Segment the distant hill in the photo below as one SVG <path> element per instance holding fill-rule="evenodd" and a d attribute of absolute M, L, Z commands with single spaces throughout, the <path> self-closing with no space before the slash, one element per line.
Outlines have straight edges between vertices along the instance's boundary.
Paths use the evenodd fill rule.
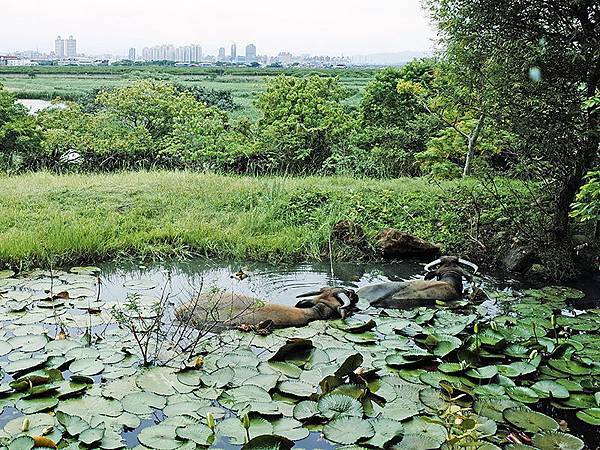
<path fill-rule="evenodd" d="M 402 65 L 414 59 L 422 58 L 427 56 L 431 56 L 433 52 L 405 51 L 400 52 L 390 53 L 378 53 L 363 55 L 356 55 L 351 58 L 353 64 L 373 65 L 378 66 L 398 65 Z"/>

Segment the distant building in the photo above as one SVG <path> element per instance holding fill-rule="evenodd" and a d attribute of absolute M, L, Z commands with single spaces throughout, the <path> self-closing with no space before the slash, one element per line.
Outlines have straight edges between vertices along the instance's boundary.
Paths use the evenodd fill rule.
<path fill-rule="evenodd" d="M 220 47 L 218 53 L 218 61 L 225 61 L 226 57 L 226 51 L 224 47 Z"/>
<path fill-rule="evenodd" d="M 250 44 L 246 46 L 245 57 L 245 62 L 250 63 L 256 62 L 257 58 L 257 52 L 256 47 L 254 44 Z"/>
<path fill-rule="evenodd" d="M 230 57 L 231 61 L 235 62 L 237 59 L 237 47 L 235 43 L 234 42 L 231 46 L 231 52 Z"/>
<path fill-rule="evenodd" d="M 71 35 L 65 42 L 65 56 L 68 58 L 75 58 L 77 55 L 77 50 L 76 39 Z"/>
<path fill-rule="evenodd" d="M 169 61 L 188 64 L 193 63 L 198 63 L 202 61 L 203 57 L 202 46 L 195 44 L 186 46 L 176 47 L 172 45 L 160 45 L 149 48 L 147 47 L 143 48 L 142 53 L 142 61 Z"/>
<path fill-rule="evenodd" d="M 135 61 L 136 59 L 136 49 L 134 48 L 130 48 L 128 52 L 128 59 L 132 61 Z"/>
<path fill-rule="evenodd" d="M 65 56 L 65 40 L 60 37 L 62 36 L 58 36 L 55 41 L 55 57 L 58 59 L 63 59 Z"/>

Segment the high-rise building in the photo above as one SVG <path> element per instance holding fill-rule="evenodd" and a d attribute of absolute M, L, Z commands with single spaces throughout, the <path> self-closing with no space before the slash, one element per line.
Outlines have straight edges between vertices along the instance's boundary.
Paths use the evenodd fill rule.
<path fill-rule="evenodd" d="M 136 49 L 134 48 L 130 48 L 128 52 L 128 59 L 132 61 L 135 61 L 136 59 Z"/>
<path fill-rule="evenodd" d="M 58 36 L 55 41 L 55 57 L 58 59 L 63 59 L 65 56 L 65 40 L 60 37 L 62 36 Z"/>
<path fill-rule="evenodd" d="M 246 55 L 246 61 L 247 63 L 251 63 L 256 62 L 257 58 L 257 52 L 256 47 L 254 44 L 250 44 L 246 46 L 245 57 Z"/>
<path fill-rule="evenodd" d="M 237 59 L 237 47 L 235 43 L 234 42 L 231 46 L 231 52 L 230 57 L 231 61 L 235 62 Z"/>
<path fill-rule="evenodd" d="M 75 58 L 77 55 L 76 43 L 76 39 L 71 35 L 65 42 L 65 49 L 66 57 L 69 58 Z"/>
<path fill-rule="evenodd" d="M 225 61 L 226 57 L 226 51 L 224 47 L 220 47 L 218 51 L 218 61 Z"/>

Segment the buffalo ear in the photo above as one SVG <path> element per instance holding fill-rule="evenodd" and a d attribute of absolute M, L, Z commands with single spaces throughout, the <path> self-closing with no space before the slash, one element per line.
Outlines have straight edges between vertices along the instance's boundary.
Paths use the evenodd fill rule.
<path fill-rule="evenodd" d="M 314 307 L 314 305 L 313 301 L 309 300 L 302 300 L 297 303 L 296 303 L 295 307 L 300 308 L 310 308 Z"/>

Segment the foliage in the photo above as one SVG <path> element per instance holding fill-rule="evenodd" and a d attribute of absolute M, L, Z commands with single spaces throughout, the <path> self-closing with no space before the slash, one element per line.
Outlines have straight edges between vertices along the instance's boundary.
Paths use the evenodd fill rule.
<path fill-rule="evenodd" d="M 338 78 L 313 76 L 304 78 L 281 76 L 268 82 L 266 89 L 257 99 L 256 105 L 262 116 L 258 123 L 257 152 L 256 158 L 260 159 L 260 165 L 268 170 L 296 173 L 327 167 L 327 161 L 331 156 L 346 154 L 349 146 L 349 137 L 353 129 L 353 119 L 341 102 L 347 97 L 347 92 L 340 83 Z"/>
<path fill-rule="evenodd" d="M 594 1 L 580 1 L 548 2 L 544 0 L 487 0 L 475 3 L 467 0 L 428 0 L 426 3 L 439 26 L 448 61 L 458 76 L 453 79 L 460 86 L 471 91 L 470 97 L 475 97 L 478 108 L 498 126 L 515 138 L 510 157 L 513 167 L 519 167 L 525 177 L 543 179 L 548 189 L 553 191 L 555 200 L 545 212 L 553 218 L 552 234 L 546 238 L 565 247 L 568 238 L 568 212 L 584 176 L 592 167 L 598 155 L 599 136 L 597 132 L 598 110 L 585 105 L 586 100 L 595 94 L 600 80 L 600 55 L 597 51 L 597 28 L 600 21 L 600 10 Z"/>
<path fill-rule="evenodd" d="M 36 159 L 38 155 L 41 138 L 34 119 L 30 116 L 25 108 L 15 102 L 15 97 L 10 93 L 0 84 L 0 170 L 17 170 L 23 167 L 37 167 L 37 163 Z"/>
<path fill-rule="evenodd" d="M 590 171 L 585 178 L 586 182 L 581 188 L 576 197 L 576 201 L 573 205 L 573 210 L 571 215 L 582 222 L 589 221 L 600 221 L 600 171 Z"/>
<path fill-rule="evenodd" d="M 374 448 L 408 448 L 418 450 L 513 447 L 515 442 L 530 441 L 539 449 L 564 448 L 579 450 L 596 441 L 600 395 L 598 389 L 600 311 L 592 309 L 578 315 L 569 303 L 585 297 L 583 291 L 561 286 L 522 290 L 488 289 L 490 309 L 464 301 L 385 312 L 367 309 L 360 313 L 369 319 L 316 320 L 301 328 L 281 328 L 265 336 L 231 328 L 195 341 L 184 353 L 177 331 L 188 324 L 176 322 L 146 348 L 171 364 L 145 366 L 144 331 L 148 322 L 169 317 L 153 307 L 158 295 L 163 308 L 172 303 L 163 297 L 167 288 L 152 279 L 139 279 L 138 269 L 118 277 L 94 267 L 75 267 L 68 271 L 1 272 L 0 363 L 3 379 L 0 407 L 9 406 L 12 414 L 0 433 L 0 445 L 12 449 L 88 447 L 108 449 L 123 448 L 128 431 L 146 448 L 166 449 L 207 447 L 213 445 L 289 449 L 317 430 L 328 443 Z M 545 404 L 574 411 L 567 430 L 551 417 L 538 411 Z M 190 272 L 189 279 L 223 272 L 213 267 L 214 272 Z M 40 324 L 61 329 L 56 336 L 40 330 Z M 124 312 L 116 325 L 107 310 Z M 358 277 L 367 280 L 379 273 L 371 271 Z M 272 282 L 273 273 L 254 275 Z M 557 318 L 555 311 L 568 312 Z"/>

